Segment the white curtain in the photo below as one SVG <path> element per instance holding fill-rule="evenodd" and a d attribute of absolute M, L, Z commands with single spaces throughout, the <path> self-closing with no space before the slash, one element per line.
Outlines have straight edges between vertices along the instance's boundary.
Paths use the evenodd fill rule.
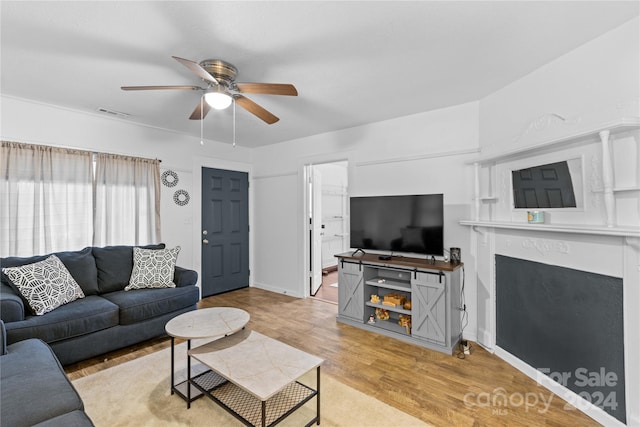
<path fill-rule="evenodd" d="M 28 256 L 64 250 L 76 250 L 92 244 L 92 182 L 93 174 L 92 153 L 83 151 L 2 141 L 0 156 L 0 256 Z"/>
<path fill-rule="evenodd" d="M 160 185 L 159 160 L 155 160 L 100 153 L 96 157 L 96 165 L 94 191 L 95 197 L 94 228 L 93 245 L 97 246 L 116 245 L 139 245 L 159 242 L 161 238 L 160 231 Z"/>

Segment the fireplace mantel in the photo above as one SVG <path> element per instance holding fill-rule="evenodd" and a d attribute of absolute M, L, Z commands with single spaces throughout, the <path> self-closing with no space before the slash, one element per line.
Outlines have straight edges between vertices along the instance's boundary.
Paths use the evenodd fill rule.
<path fill-rule="evenodd" d="M 529 231 L 541 231 L 563 233 L 582 234 L 612 236 L 640 238 L 640 228 L 624 227 L 609 227 L 597 225 L 574 225 L 552 224 L 535 224 L 512 222 L 508 222 L 461 220 L 460 225 L 472 226 L 477 231 L 477 227 L 504 229 L 524 230 Z"/>
<path fill-rule="evenodd" d="M 528 229 L 560 232 L 632 237 L 640 237 L 640 228 L 636 226 L 637 216 L 629 217 L 627 208 L 629 200 L 638 199 L 640 191 L 640 117 L 622 117 L 594 123 L 579 118 L 567 120 L 555 114 L 549 114 L 533 122 L 520 138 L 497 152 L 494 146 L 477 158 L 468 162 L 474 167 L 475 183 L 472 214 L 470 219 L 460 223 L 464 225 L 519 229 L 532 226 L 521 222 L 526 216 L 526 210 L 513 208 L 511 181 L 511 170 L 578 158 L 580 162 L 581 195 L 584 205 L 575 210 L 567 209 L 554 210 L 553 224 L 536 225 Z M 634 205 L 633 210 L 640 209 Z"/>

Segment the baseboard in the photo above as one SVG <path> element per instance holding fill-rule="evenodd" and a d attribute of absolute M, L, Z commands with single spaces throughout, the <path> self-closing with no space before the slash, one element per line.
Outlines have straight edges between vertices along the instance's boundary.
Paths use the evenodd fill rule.
<path fill-rule="evenodd" d="M 546 375 L 542 373 L 502 348 L 495 346 L 495 354 L 502 359 L 553 393 L 571 404 L 575 403 L 579 407 L 576 409 L 565 409 L 568 410 L 579 410 L 598 422 L 605 426 L 620 427 L 626 427 L 624 424 L 600 408 L 587 401 L 571 390 L 563 386 Z M 630 426 L 636 424 L 626 424 Z"/>
<path fill-rule="evenodd" d="M 476 342 L 488 351 L 492 353 L 494 353 L 494 346 L 492 343 L 492 337 L 490 333 L 486 329 L 478 328 L 478 339 Z"/>
<path fill-rule="evenodd" d="M 252 286 L 261 289 L 273 292 L 290 296 L 299 298 L 303 298 L 306 296 L 296 292 L 292 292 L 291 290 L 277 287 L 261 283 L 258 283 L 254 282 Z"/>
<path fill-rule="evenodd" d="M 475 334 L 468 332 L 464 331 L 462 335 L 464 340 L 475 342 L 477 343 L 478 341 L 477 337 Z"/>

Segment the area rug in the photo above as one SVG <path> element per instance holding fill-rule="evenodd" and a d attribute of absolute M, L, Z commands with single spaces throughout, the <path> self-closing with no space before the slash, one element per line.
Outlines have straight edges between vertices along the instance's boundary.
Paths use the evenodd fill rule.
<path fill-rule="evenodd" d="M 205 396 L 191 403 L 190 410 L 179 396 L 170 394 L 170 349 L 166 349 L 76 380 L 72 381 L 84 402 L 86 412 L 97 427 L 134 426 L 243 426 L 239 421 Z M 347 426 L 351 427 L 383 425 L 404 426 L 427 426 L 423 422 L 388 405 L 341 383 L 323 372 L 321 367 L 321 426 Z M 278 425 L 287 426 L 303 426 L 315 416 L 315 398 Z M 186 379 L 186 344 L 176 345 L 176 381 Z M 315 369 L 301 378 L 301 382 L 315 388 L 316 374 Z M 201 372 L 205 367 L 194 362 L 193 372 Z"/>

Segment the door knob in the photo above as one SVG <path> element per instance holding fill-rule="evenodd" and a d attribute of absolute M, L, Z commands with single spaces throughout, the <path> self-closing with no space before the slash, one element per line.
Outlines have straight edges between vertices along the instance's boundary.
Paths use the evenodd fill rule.
<path fill-rule="evenodd" d="M 204 239 L 201 241 L 205 244 L 208 244 L 210 242 L 206 239 Z"/>
<path fill-rule="evenodd" d="M 202 234 L 206 236 L 208 233 L 208 231 L 207 230 L 203 230 Z"/>

